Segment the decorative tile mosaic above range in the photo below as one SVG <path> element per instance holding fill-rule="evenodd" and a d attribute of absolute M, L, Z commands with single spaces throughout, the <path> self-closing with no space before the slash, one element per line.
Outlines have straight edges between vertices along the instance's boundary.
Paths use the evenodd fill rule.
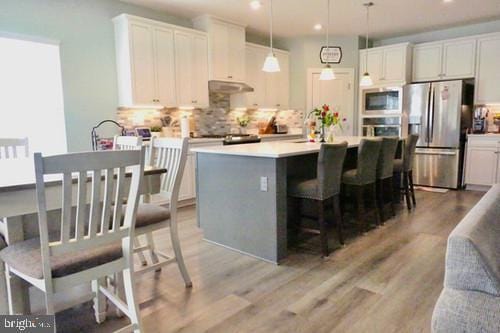
<path fill-rule="evenodd" d="M 186 115 L 192 118 L 195 129 L 197 135 L 228 133 L 238 133 L 240 128 L 237 118 L 246 114 L 250 121 L 247 127 L 248 132 L 254 132 L 258 131 L 258 121 L 267 121 L 270 117 L 275 116 L 278 124 L 287 125 L 289 129 L 303 127 L 304 112 L 299 110 L 262 111 L 258 110 L 230 110 L 229 96 L 224 94 L 210 93 L 210 107 L 206 109 L 183 110 L 174 108 L 167 108 L 159 110 L 143 110 L 119 108 L 117 112 L 118 117 L 117 121 L 128 129 L 132 129 L 139 126 L 161 126 L 161 118 L 169 115 L 172 119 L 172 126 L 174 135 L 180 132 L 179 123 L 182 116 Z"/>

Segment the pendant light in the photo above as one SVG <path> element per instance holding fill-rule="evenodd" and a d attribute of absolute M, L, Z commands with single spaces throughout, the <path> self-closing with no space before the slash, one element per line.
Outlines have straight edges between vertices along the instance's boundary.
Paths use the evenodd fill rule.
<path fill-rule="evenodd" d="M 320 75 L 319 80 L 333 80 L 336 78 L 334 73 L 333 70 L 327 60 L 327 62 L 325 68 L 323 68 Z M 329 46 L 329 38 L 330 18 L 330 0 L 327 0 L 327 7 L 328 5 L 327 11 L 328 15 L 327 22 L 326 43 L 326 47 L 328 51 Z"/>
<path fill-rule="evenodd" d="M 373 82 L 370 75 L 368 71 L 368 58 L 369 36 L 369 14 L 370 6 L 371 8 L 374 4 L 373 2 L 369 2 L 362 5 L 366 7 L 367 14 L 366 15 L 366 38 L 365 59 L 365 72 L 360 82 L 360 86 L 363 87 L 369 87 L 373 85 Z"/>
<path fill-rule="evenodd" d="M 262 70 L 265 72 L 273 73 L 276 72 L 280 72 L 280 68 L 278 60 L 275 55 L 273 51 L 273 0 L 270 0 L 270 51 L 268 55 L 265 60 Z"/>

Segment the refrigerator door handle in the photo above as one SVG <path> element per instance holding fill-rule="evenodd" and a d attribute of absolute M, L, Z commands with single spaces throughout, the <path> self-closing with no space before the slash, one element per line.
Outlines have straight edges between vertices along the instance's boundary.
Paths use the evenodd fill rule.
<path fill-rule="evenodd" d="M 434 127 L 434 112 L 435 92 L 436 87 L 433 83 L 431 86 L 430 93 L 429 111 L 428 124 L 428 132 L 427 143 L 431 143 L 433 141 Z"/>
<path fill-rule="evenodd" d="M 425 155 L 441 155 L 452 156 L 456 156 L 457 154 L 457 152 L 441 151 L 442 152 L 436 151 L 416 151 L 416 154 Z"/>

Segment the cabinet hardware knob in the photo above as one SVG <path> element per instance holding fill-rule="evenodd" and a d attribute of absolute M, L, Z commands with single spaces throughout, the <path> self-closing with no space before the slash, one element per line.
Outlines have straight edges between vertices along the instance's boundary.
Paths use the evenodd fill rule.
<path fill-rule="evenodd" d="M 258 104 L 256 103 L 254 103 L 253 106 L 258 106 Z"/>
<path fill-rule="evenodd" d="M 234 77 L 232 76 L 228 76 L 229 79 L 232 79 Z"/>
<path fill-rule="evenodd" d="M 282 105 L 280 104 L 276 104 L 277 107 L 278 105 L 278 107 Z"/>

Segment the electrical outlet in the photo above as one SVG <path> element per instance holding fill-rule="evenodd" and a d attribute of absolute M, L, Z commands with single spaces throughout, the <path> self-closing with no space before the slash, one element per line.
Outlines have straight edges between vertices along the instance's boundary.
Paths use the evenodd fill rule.
<path fill-rule="evenodd" d="M 261 177 L 260 180 L 260 190 L 264 192 L 267 192 L 268 190 L 268 178 L 266 177 Z"/>

